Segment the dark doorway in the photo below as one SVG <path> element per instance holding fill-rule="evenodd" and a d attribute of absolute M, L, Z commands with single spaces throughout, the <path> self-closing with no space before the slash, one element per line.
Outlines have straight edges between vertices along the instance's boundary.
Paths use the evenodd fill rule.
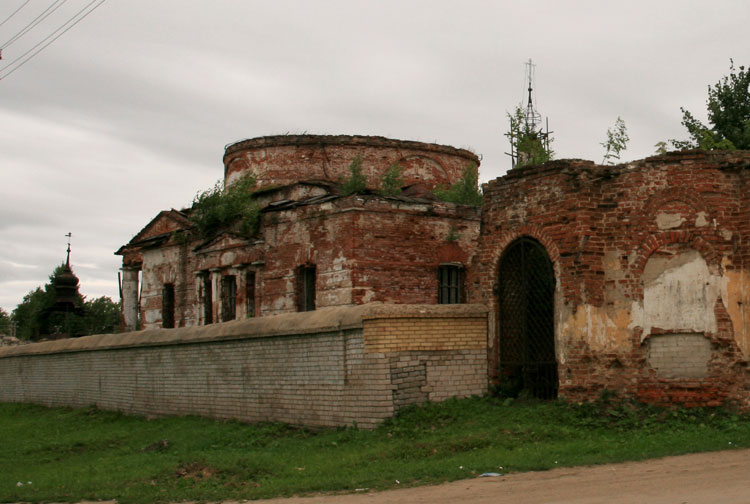
<path fill-rule="evenodd" d="M 517 396 L 522 393 L 538 399 L 553 399 L 557 397 L 558 377 L 554 338 L 554 300 L 555 280 L 552 264 L 544 247 L 534 239 L 523 237 L 513 242 L 500 259 L 498 288 L 499 304 L 499 387 L 501 392 L 510 396 Z"/>

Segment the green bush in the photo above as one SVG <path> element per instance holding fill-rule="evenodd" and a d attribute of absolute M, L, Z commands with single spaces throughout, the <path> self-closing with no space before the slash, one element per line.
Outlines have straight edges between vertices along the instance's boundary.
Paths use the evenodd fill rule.
<path fill-rule="evenodd" d="M 464 171 L 461 179 L 448 188 L 435 188 L 434 195 L 443 201 L 466 205 L 477 206 L 481 206 L 482 202 L 482 194 L 478 187 L 478 171 L 476 165 L 470 164 Z"/>
<path fill-rule="evenodd" d="M 350 176 L 344 179 L 340 183 L 340 195 L 347 196 L 353 194 L 361 194 L 365 192 L 366 188 L 367 179 L 362 173 L 362 160 L 361 156 L 356 156 L 351 163 L 349 167 L 350 172 Z"/>
<path fill-rule="evenodd" d="M 379 193 L 384 196 L 396 196 L 400 194 L 403 183 L 403 176 L 402 178 L 403 169 L 396 163 L 392 163 L 381 178 L 381 186 Z"/>
<path fill-rule="evenodd" d="M 252 175 L 247 175 L 227 187 L 220 180 L 210 189 L 197 194 L 193 201 L 189 214 L 189 218 L 194 226 L 194 230 L 200 238 L 207 239 L 214 236 L 223 230 L 236 226 L 236 231 L 242 236 L 249 238 L 257 232 L 260 214 L 260 209 L 254 198 L 254 191 L 256 180 Z"/>

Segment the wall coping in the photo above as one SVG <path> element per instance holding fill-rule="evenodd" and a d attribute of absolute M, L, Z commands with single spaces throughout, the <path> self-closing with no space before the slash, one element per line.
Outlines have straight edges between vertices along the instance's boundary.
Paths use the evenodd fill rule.
<path fill-rule="evenodd" d="M 379 136 L 351 135 L 324 135 L 303 134 L 299 135 L 279 135 L 265 136 L 237 141 L 225 146 L 224 163 L 234 154 L 241 151 L 276 147 L 299 146 L 311 146 L 315 147 L 328 146 L 365 147 L 396 149 L 405 149 L 430 152 L 436 152 L 464 158 L 478 165 L 480 160 L 476 154 L 466 149 L 456 148 L 451 146 L 417 141 L 392 139 Z"/>
<path fill-rule="evenodd" d="M 488 309 L 483 305 L 470 304 L 454 305 L 406 305 L 370 303 L 364 305 L 329 307 L 312 311 L 253 318 L 193 327 L 169 329 L 154 329 L 113 334 L 96 335 L 50 341 L 0 348 L 0 358 L 119 349 L 174 345 L 287 336 L 328 333 L 362 328 L 365 320 L 384 318 L 466 318 L 486 316 Z"/>

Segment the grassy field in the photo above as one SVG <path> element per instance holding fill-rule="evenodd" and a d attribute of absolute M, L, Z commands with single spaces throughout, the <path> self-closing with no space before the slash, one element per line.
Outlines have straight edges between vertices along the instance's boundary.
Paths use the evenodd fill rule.
<path fill-rule="evenodd" d="M 668 410 L 607 402 L 579 405 L 557 402 L 541 403 L 484 398 L 474 398 L 412 408 L 375 430 L 307 430 L 279 424 L 250 425 L 189 417 L 148 420 L 94 409 L 48 409 L 30 405 L 0 404 L 0 501 L 65 501 L 115 499 L 122 503 L 194 500 L 250 499 L 320 492 L 352 492 L 362 488 L 383 489 L 399 486 L 428 484 L 471 477 L 487 472 L 543 470 L 556 467 L 633 460 L 684 453 L 750 446 L 750 417 L 723 410 Z"/>

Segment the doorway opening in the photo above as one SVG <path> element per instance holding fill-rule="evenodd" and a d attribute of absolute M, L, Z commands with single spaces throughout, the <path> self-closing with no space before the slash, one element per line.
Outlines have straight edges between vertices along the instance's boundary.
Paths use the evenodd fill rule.
<path fill-rule="evenodd" d="M 556 399 L 558 391 L 558 376 L 554 337 L 554 302 L 555 280 L 552 263 L 544 247 L 537 241 L 528 237 L 522 237 L 510 244 L 500 260 L 498 285 L 499 389 L 502 394 L 512 397 L 524 395 L 540 399 Z"/>

